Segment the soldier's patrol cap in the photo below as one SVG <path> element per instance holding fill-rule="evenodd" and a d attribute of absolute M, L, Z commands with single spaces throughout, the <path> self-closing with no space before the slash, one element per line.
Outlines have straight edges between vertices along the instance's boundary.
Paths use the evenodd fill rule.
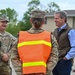
<path fill-rule="evenodd" d="M 0 14 L 0 21 L 7 21 L 8 22 L 9 21 L 7 16 L 4 14 Z"/>
<path fill-rule="evenodd" d="M 45 18 L 45 12 L 41 10 L 37 9 L 33 10 L 31 12 L 31 18 Z"/>

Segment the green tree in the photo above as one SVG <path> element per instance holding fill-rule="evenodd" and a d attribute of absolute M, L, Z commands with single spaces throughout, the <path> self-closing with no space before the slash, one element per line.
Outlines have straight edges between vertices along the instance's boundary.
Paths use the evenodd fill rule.
<path fill-rule="evenodd" d="M 6 30 L 8 32 L 15 36 L 17 36 L 17 35 L 20 30 L 18 26 L 19 25 L 15 25 L 9 24 Z"/>
<path fill-rule="evenodd" d="M 51 12 L 60 11 L 60 7 L 58 6 L 59 5 L 54 2 L 50 2 L 48 5 L 48 9 L 46 9 L 46 12 L 50 13 Z"/>
<path fill-rule="evenodd" d="M 24 31 L 25 29 L 25 22 L 21 21 L 19 21 L 17 25 L 19 29 Z"/>
<path fill-rule="evenodd" d="M 32 8 L 37 8 L 40 3 L 40 1 L 38 0 L 31 0 L 28 4 L 29 7 Z"/>

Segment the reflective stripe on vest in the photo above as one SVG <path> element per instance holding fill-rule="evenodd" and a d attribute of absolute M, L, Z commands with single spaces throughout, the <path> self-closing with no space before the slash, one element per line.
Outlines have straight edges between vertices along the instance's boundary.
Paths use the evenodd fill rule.
<path fill-rule="evenodd" d="M 50 54 L 52 45 L 51 46 L 51 42 L 50 33 L 46 34 L 48 33 L 44 31 L 45 32 L 43 32 L 39 34 L 30 34 L 27 32 L 20 32 L 19 37 L 18 50 L 20 57 L 20 58 L 22 62 L 23 70 L 23 74 L 38 73 L 46 73 L 46 62 Z M 31 50 L 31 54 L 30 52 Z M 30 56 L 31 55 L 33 56 Z"/>
<path fill-rule="evenodd" d="M 34 66 L 42 65 L 46 67 L 46 63 L 42 61 L 38 61 L 40 62 L 29 62 L 23 63 L 23 67 Z"/>
<path fill-rule="evenodd" d="M 51 43 L 43 40 L 40 40 L 36 41 L 30 41 L 19 43 L 18 46 L 19 47 L 26 45 L 33 45 L 40 44 L 44 44 L 51 47 Z"/>

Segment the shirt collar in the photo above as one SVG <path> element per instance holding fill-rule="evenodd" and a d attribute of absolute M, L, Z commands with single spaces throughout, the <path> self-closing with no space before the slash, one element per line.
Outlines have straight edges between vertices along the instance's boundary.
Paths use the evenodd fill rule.
<path fill-rule="evenodd" d="M 66 27 L 66 22 L 65 24 L 60 27 L 59 29 L 58 27 L 59 32 Z"/>

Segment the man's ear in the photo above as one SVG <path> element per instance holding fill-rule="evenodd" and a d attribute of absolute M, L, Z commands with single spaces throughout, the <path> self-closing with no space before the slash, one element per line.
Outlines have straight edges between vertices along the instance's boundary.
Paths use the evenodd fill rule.
<path fill-rule="evenodd" d="M 63 22 L 65 21 L 65 18 L 62 18 Z"/>

